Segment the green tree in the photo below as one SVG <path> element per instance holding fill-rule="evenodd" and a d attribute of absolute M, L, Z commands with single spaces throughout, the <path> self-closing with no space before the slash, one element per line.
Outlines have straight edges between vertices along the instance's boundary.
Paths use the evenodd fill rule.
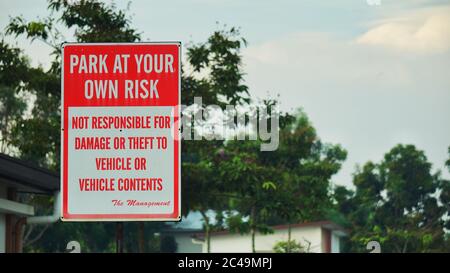
<path fill-rule="evenodd" d="M 195 96 L 202 98 L 202 103 L 195 112 L 184 111 L 185 116 L 198 114 L 202 110 L 205 120 L 199 121 L 192 125 L 192 129 L 204 128 L 209 113 L 205 110 L 206 105 L 217 105 L 224 111 L 227 104 L 245 104 L 249 102 L 248 93 L 248 88 L 243 82 L 241 47 L 245 45 L 245 40 L 241 38 L 237 27 L 229 30 L 215 31 L 205 43 L 195 44 L 187 49 L 187 57 L 189 73 L 184 69 L 182 80 L 182 103 L 186 105 L 193 105 Z M 224 144 L 224 140 L 216 140 L 212 141 L 205 139 L 192 141 L 184 140 L 182 147 L 182 175 L 184 183 L 182 183 L 183 205 L 183 215 L 193 211 L 199 211 L 203 218 L 207 252 L 210 252 L 210 233 L 214 228 L 209 210 L 221 210 L 225 208 L 227 203 L 227 196 L 223 194 L 224 188 L 223 182 L 215 175 L 213 162 L 220 159 L 220 153 Z M 195 131 L 202 137 L 206 136 L 201 132 Z M 192 131 L 190 139 L 195 139 Z M 185 126 L 184 130 L 190 130 Z"/>
<path fill-rule="evenodd" d="M 242 58 L 240 51 L 242 47 L 246 45 L 246 41 L 240 35 L 239 29 L 233 27 L 229 30 L 216 31 L 208 38 L 207 42 L 193 45 L 187 49 L 187 56 L 192 72 L 190 75 L 185 75 L 183 84 L 185 89 L 191 92 L 184 92 L 182 96 L 182 103 L 192 105 L 194 97 L 202 97 L 203 104 L 217 104 L 223 108 L 228 104 L 234 105 L 247 104 L 250 102 L 248 87 L 243 83 Z M 196 77 L 201 74 L 206 75 L 200 78 Z"/>
<path fill-rule="evenodd" d="M 37 40 L 43 42 L 53 49 L 52 55 L 53 59 L 49 69 L 31 67 L 18 49 L 11 49 L 2 42 L 0 85 L 6 88 L 7 92 L 2 91 L 1 102 L 8 100 L 4 105 L 15 108 L 14 112 L 8 110 L 9 116 L 2 113 L 0 120 L 9 124 L 5 127 L 1 126 L 11 134 L 2 134 L 3 139 L 7 138 L 7 142 L 12 148 L 17 150 L 20 157 L 56 171 L 59 170 L 60 124 L 61 78 L 60 80 L 61 65 L 60 46 L 64 40 L 57 27 L 74 28 L 74 36 L 77 42 L 130 42 L 139 41 L 140 37 L 136 30 L 131 27 L 128 19 L 125 15 L 124 11 L 118 10 L 113 6 L 97 1 L 81 1 L 71 2 L 64 0 L 48 0 L 48 7 L 51 14 L 46 18 L 28 22 L 22 17 L 13 17 L 6 28 L 6 35 L 23 35 L 32 41 Z M 104 231 L 110 224 L 95 223 L 85 224 L 80 223 L 66 224 L 59 223 L 49 228 L 43 239 L 28 247 L 28 251 L 47 249 L 47 251 L 64 250 L 68 237 L 77 237 L 69 239 L 79 239 L 83 249 L 97 251 L 108 249 L 114 233 Z M 32 114 L 24 117 L 21 102 L 13 100 L 19 96 L 19 91 L 35 99 L 30 105 Z M 56 242 L 56 234 L 63 234 L 66 239 Z M 10 90 L 14 90 L 16 94 L 12 95 Z M 24 234 L 29 234 L 31 227 Z M 41 233 L 36 228 L 35 233 Z"/>
<path fill-rule="evenodd" d="M 130 21 L 125 12 L 100 1 L 81 1 L 71 2 L 64 0 L 48 0 L 50 15 L 43 19 L 28 21 L 21 17 L 13 17 L 5 30 L 8 35 L 23 35 L 32 41 L 38 40 L 53 48 L 51 69 L 46 70 L 41 67 L 32 68 L 24 61 L 23 73 L 15 73 L 20 81 L 8 85 L 16 91 L 20 88 L 37 99 L 31 106 L 31 116 L 20 119 L 22 112 L 18 111 L 13 120 L 7 117 L 7 121 L 13 128 L 7 142 L 17 149 L 20 157 L 58 171 L 60 163 L 59 153 L 60 107 L 61 92 L 60 88 L 61 56 L 60 46 L 64 40 L 59 27 L 74 29 L 74 39 L 79 42 L 134 42 L 140 40 L 140 34 L 130 25 Z M 246 41 L 240 37 L 238 28 L 214 32 L 205 43 L 193 45 L 187 48 L 188 66 L 191 72 L 186 73 L 187 69 L 183 69 L 182 82 L 182 104 L 192 104 L 194 96 L 203 98 L 203 104 L 216 104 L 224 107 L 226 103 L 244 104 L 249 102 L 248 89 L 243 80 L 240 50 Z M 189 179 L 183 184 L 183 214 L 186 215 L 191 210 L 203 212 L 205 223 L 205 228 L 209 231 L 209 220 L 205 211 L 211 208 L 220 208 L 217 198 L 199 198 L 199 196 L 214 196 L 209 194 L 215 187 L 216 179 L 204 179 L 211 171 L 206 163 L 212 156 L 206 157 L 223 146 L 223 141 L 189 141 L 182 144 L 182 164 L 183 176 Z M 5 105 L 12 105 L 10 95 Z M 7 73 L 2 71 L 3 78 L 8 79 Z M 13 56 L 22 56 L 18 50 Z M 12 68 L 17 70 L 20 65 L 13 65 Z M 64 229 L 64 225 L 55 225 L 59 228 Z M 49 232 L 57 232 L 50 228 Z"/>
<path fill-rule="evenodd" d="M 322 144 L 305 115 L 299 118 L 296 125 L 292 127 L 293 117 L 286 113 L 279 121 L 282 129 L 280 149 L 273 153 L 259 151 L 261 141 L 232 141 L 224 145 L 224 140 L 210 141 L 184 141 L 182 147 L 182 206 L 184 216 L 190 211 L 199 211 L 202 215 L 209 249 L 209 234 L 213 228 L 222 228 L 220 224 L 212 225 L 208 210 L 239 212 L 227 220 L 230 227 L 239 226 L 240 232 L 251 232 L 253 249 L 256 231 L 270 232 L 267 222 L 280 214 L 285 221 L 306 221 L 319 217 L 329 202 L 329 178 L 340 168 L 340 163 L 345 157 L 345 151 L 337 146 Z M 15 111 L 0 110 L 11 115 L 2 114 L 1 123 L 11 127 L 1 134 L 11 149 L 17 149 L 19 156 L 54 170 L 59 170 L 60 122 L 60 79 L 61 65 L 60 46 L 63 40 L 59 27 L 74 29 L 74 39 L 79 42 L 132 42 L 141 40 L 139 32 L 132 27 L 126 13 L 100 1 L 84 1 L 48 0 L 48 6 L 51 13 L 47 18 L 28 22 L 22 17 L 13 17 L 6 29 L 8 35 L 24 35 L 32 41 L 37 39 L 53 48 L 52 64 L 49 69 L 31 67 L 18 49 L 13 49 L 3 44 L 1 49 L 6 51 L 1 64 L 0 85 L 8 89 L 0 101 Z M 187 48 L 187 63 L 183 66 L 181 103 L 191 105 L 196 96 L 203 99 L 202 109 L 208 104 L 216 104 L 223 109 L 226 104 L 243 105 L 252 103 L 243 79 L 241 48 L 247 44 L 235 27 L 229 30 L 215 31 L 205 43 L 196 44 Z M 58 223 L 50 228 L 41 241 L 27 248 L 31 250 L 60 249 L 65 245 L 54 245 L 52 234 L 72 236 L 79 240 L 83 247 L 92 251 L 110 250 L 113 227 L 109 224 Z M 23 117 L 23 106 L 19 91 L 36 98 L 31 105 L 31 116 Z M 273 106 L 275 102 L 265 100 L 265 106 Z M 292 212 L 283 208 L 292 206 Z M 311 198 L 298 198 L 309 194 Z M 61 236 L 60 244 L 66 243 Z M 134 229 L 127 224 L 127 230 Z M 139 227 L 137 233 L 145 229 Z M 144 238 L 142 233 L 137 238 Z"/>
<path fill-rule="evenodd" d="M 220 182 L 215 175 L 212 163 L 208 160 L 202 160 L 201 162 L 195 163 L 186 163 L 183 165 L 184 171 L 183 181 L 190 184 L 187 185 L 184 193 L 187 197 L 184 198 L 189 205 L 189 211 L 198 211 L 202 216 L 205 233 L 206 247 L 207 252 L 209 253 L 211 247 L 210 238 L 211 232 L 215 229 L 212 220 L 211 210 L 218 211 L 222 210 L 225 207 L 226 197 L 222 194 Z"/>
<path fill-rule="evenodd" d="M 255 235 L 258 231 L 264 234 L 272 231 L 268 224 L 272 220 L 278 218 L 278 220 L 289 225 L 295 222 L 301 222 L 319 219 L 325 217 L 325 213 L 331 205 L 330 196 L 330 179 L 340 168 L 342 162 L 346 156 L 346 152 L 338 145 L 322 144 L 305 113 L 299 112 L 296 118 L 289 115 L 283 115 L 281 119 L 280 142 L 278 149 L 272 152 L 260 151 L 261 142 L 228 141 L 226 145 L 224 160 L 220 161 L 217 167 L 221 178 L 231 190 L 230 207 L 240 213 L 230 217 L 228 223 L 230 229 L 242 233 L 250 232 L 252 239 L 252 250 L 255 251 Z M 290 227 L 288 235 L 290 240 Z"/>
<path fill-rule="evenodd" d="M 423 151 L 418 150 L 412 145 L 397 145 L 386 154 L 383 161 L 379 164 L 369 162 L 356 172 L 353 180 L 356 190 L 353 194 L 340 189 L 337 198 L 341 210 L 349 219 L 352 226 L 351 251 L 365 251 L 365 244 L 373 239 L 380 242 L 383 252 L 436 252 L 443 251 L 445 237 L 444 228 L 445 224 L 444 215 L 449 211 L 445 206 L 445 189 L 449 183 L 442 180 L 438 172 L 432 174 L 431 167 Z"/>
<path fill-rule="evenodd" d="M 40 67 L 36 68 L 27 67 L 22 74 L 23 89 L 33 95 L 36 99 L 32 106 L 30 117 L 20 120 L 15 129 L 12 142 L 19 150 L 22 158 L 35 162 L 43 166 L 58 170 L 60 161 L 59 154 L 60 139 L 59 135 L 60 125 L 60 103 L 61 99 L 60 80 L 61 65 L 60 46 L 63 41 L 56 22 L 67 28 L 74 28 L 74 36 L 77 42 L 130 42 L 139 41 L 140 37 L 139 33 L 129 25 L 129 21 L 124 12 L 99 1 L 78 1 L 71 3 L 65 0 L 48 0 L 48 7 L 51 13 L 47 18 L 28 22 L 22 17 L 13 17 L 6 29 L 6 34 L 15 35 L 24 35 L 32 41 L 39 40 L 50 46 L 53 50 L 52 56 L 54 57 L 50 69 L 46 70 Z"/>
<path fill-rule="evenodd" d="M 281 182 L 277 190 L 275 199 L 278 201 L 275 208 L 279 215 L 288 225 L 288 242 L 291 241 L 291 224 L 300 222 L 304 222 L 324 218 L 331 205 L 330 190 L 330 180 L 332 176 L 338 172 L 348 153 L 338 145 L 323 144 L 319 139 L 314 128 L 307 117 L 303 112 L 299 112 L 297 120 L 290 125 L 285 127 L 280 134 L 280 146 L 278 150 L 268 156 L 265 160 L 266 164 L 275 164 L 277 169 L 280 170 L 279 178 Z M 290 252 L 290 244 L 287 244 L 287 252 Z"/>
<path fill-rule="evenodd" d="M 228 223 L 230 229 L 245 233 L 250 232 L 252 240 L 252 251 L 255 252 L 255 237 L 257 231 L 264 233 L 271 232 L 271 231 L 264 222 L 271 210 L 273 196 L 276 186 L 274 182 L 270 180 L 272 177 L 273 168 L 266 168 L 258 163 L 256 153 L 259 149 L 258 141 L 236 141 L 238 140 L 227 143 L 224 159 L 219 162 L 217 166 L 218 174 L 221 180 L 226 184 L 229 193 L 231 193 L 229 201 L 229 209 L 239 212 Z M 248 222 L 239 221 L 244 217 L 249 216 Z"/>
<path fill-rule="evenodd" d="M 448 149 L 449 158 L 446 162 L 446 165 L 449 171 L 450 171 L 450 146 Z"/>
<path fill-rule="evenodd" d="M 276 244 L 273 248 L 273 251 L 276 253 L 300 253 L 305 252 L 307 251 L 304 246 L 294 240 L 291 240 L 287 241 L 281 241 L 277 243 Z"/>
<path fill-rule="evenodd" d="M 441 182 L 441 192 L 440 199 L 444 207 L 446 208 L 447 212 L 447 216 L 445 226 L 447 230 L 450 230 L 450 180 L 442 179 Z M 449 158 L 446 162 L 446 165 L 448 169 L 449 173 L 450 172 L 450 146 L 448 149 L 449 157 Z M 447 233 L 447 250 L 450 251 L 450 237 Z"/>
<path fill-rule="evenodd" d="M 0 44 L 0 152 L 5 153 L 10 152 L 9 149 L 11 147 L 13 140 L 12 130 L 17 126 L 23 115 L 26 108 L 26 104 L 23 97 L 19 95 L 23 88 L 22 84 L 22 80 L 28 69 L 29 65 L 28 61 L 23 56 L 18 48 L 12 48 L 3 41 L 1 41 Z"/>

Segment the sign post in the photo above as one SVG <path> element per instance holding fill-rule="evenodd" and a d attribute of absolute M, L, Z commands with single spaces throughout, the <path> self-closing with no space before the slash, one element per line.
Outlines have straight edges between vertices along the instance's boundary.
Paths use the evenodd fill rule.
<path fill-rule="evenodd" d="M 180 220 L 180 123 L 180 42 L 172 43 L 69 43 L 63 45 L 61 127 L 61 160 L 62 221 L 175 221 Z"/>

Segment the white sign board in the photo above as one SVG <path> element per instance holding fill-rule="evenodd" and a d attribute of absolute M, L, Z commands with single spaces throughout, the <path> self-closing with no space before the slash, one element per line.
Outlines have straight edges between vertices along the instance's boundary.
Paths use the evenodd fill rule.
<path fill-rule="evenodd" d="M 180 43 L 130 43 L 108 44 L 64 44 L 63 49 L 62 89 L 62 158 L 61 163 L 62 221 L 164 221 L 180 219 L 180 131 L 179 126 L 180 108 Z"/>

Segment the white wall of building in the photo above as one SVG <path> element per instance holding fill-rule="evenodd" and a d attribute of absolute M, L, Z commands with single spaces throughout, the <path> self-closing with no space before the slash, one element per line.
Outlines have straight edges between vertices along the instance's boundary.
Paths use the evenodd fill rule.
<path fill-rule="evenodd" d="M 238 234 L 216 234 L 211 237 L 211 252 L 215 252 L 230 253 L 230 252 L 247 253 L 252 252 L 251 241 L 251 235 L 249 234 L 242 235 Z M 310 244 L 309 252 L 322 252 L 322 233 L 320 227 L 303 227 L 299 228 L 292 228 L 291 235 L 291 239 L 301 243 L 302 245 L 306 247 Z M 255 240 L 255 247 L 257 252 L 273 252 L 273 248 L 276 243 L 280 241 L 287 241 L 288 239 L 287 229 L 278 229 L 280 230 L 275 230 L 273 234 L 257 234 Z M 203 246 L 203 252 L 206 252 L 206 243 Z"/>

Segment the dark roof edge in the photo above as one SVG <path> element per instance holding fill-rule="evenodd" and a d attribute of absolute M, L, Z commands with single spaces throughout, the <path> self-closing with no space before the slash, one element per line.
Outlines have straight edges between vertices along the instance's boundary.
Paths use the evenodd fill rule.
<path fill-rule="evenodd" d="M 1 153 L 0 154 L 0 158 L 2 158 L 13 162 L 17 164 L 28 168 L 33 169 L 40 172 L 57 177 L 59 177 L 59 175 L 58 173 L 45 168 L 39 166 L 32 162 L 20 159 Z"/>
<path fill-rule="evenodd" d="M 4 179 L 6 183 L 10 183 L 13 185 L 17 185 L 26 188 L 24 189 L 19 189 L 28 192 L 28 189 L 33 189 L 29 192 L 33 192 L 36 190 L 49 193 L 60 190 L 60 183 L 59 174 L 31 163 L 4 154 L 0 154 L 0 178 Z"/>

